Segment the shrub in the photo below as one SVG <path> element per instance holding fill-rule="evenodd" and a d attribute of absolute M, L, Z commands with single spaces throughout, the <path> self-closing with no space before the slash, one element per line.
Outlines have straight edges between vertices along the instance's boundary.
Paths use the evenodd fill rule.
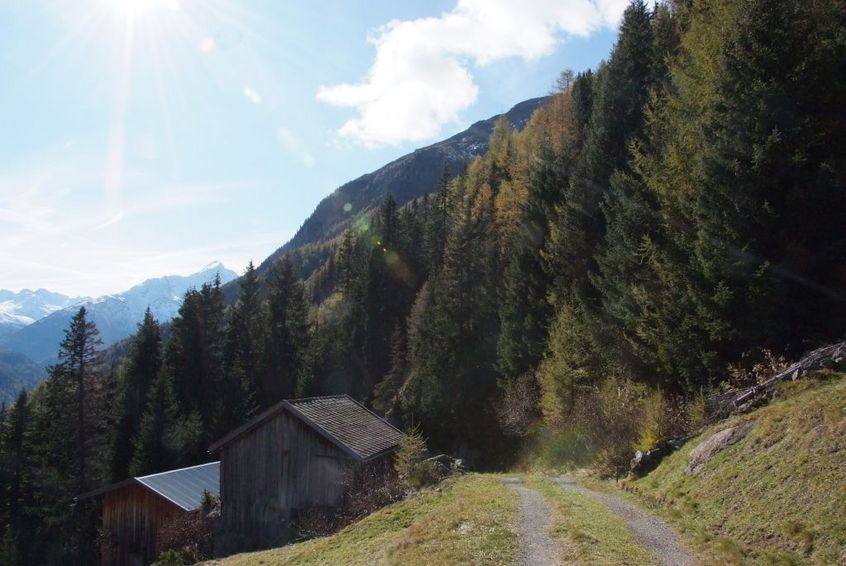
<path fill-rule="evenodd" d="M 314 507 L 300 511 L 292 525 L 296 536 L 301 540 L 330 535 L 354 521 L 385 506 L 402 499 L 406 492 L 405 487 L 392 467 L 384 460 L 379 462 L 354 468 L 347 476 L 343 503 L 340 508 Z"/>
<path fill-rule="evenodd" d="M 440 479 L 435 466 L 426 461 L 427 451 L 425 439 L 417 428 L 408 432 L 400 443 L 395 458 L 395 469 L 400 480 L 410 488 L 418 488 L 435 483 Z"/>
<path fill-rule="evenodd" d="M 162 561 L 165 557 L 170 561 L 176 556 L 182 557 L 180 564 L 193 564 L 211 558 L 213 549 L 213 536 L 215 521 L 207 515 L 205 511 L 203 509 L 179 516 L 163 526 L 156 537 L 156 551 Z"/>
<path fill-rule="evenodd" d="M 790 364 L 784 356 L 776 354 L 768 349 L 760 349 L 743 353 L 740 360 L 735 363 L 729 365 L 727 369 L 729 378 L 727 383 L 733 388 L 743 388 L 758 384 L 788 368 Z"/>
<path fill-rule="evenodd" d="M 646 452 L 656 447 L 662 439 L 667 438 L 667 417 L 668 407 L 666 406 L 664 398 L 660 390 L 653 390 L 645 395 L 641 403 L 641 413 L 639 425 L 639 436 L 636 448 L 642 452 Z"/>
<path fill-rule="evenodd" d="M 503 386 L 502 396 L 497 408 L 497 418 L 503 432 L 508 435 L 521 437 L 527 434 L 533 422 L 538 415 L 538 406 L 540 398 L 540 392 L 534 372 L 528 372 Z"/>
<path fill-rule="evenodd" d="M 345 522 L 370 513 L 403 498 L 406 491 L 395 470 L 384 462 L 377 463 L 360 467 L 354 473 L 349 475 L 346 489 L 342 520 Z"/>
<path fill-rule="evenodd" d="M 704 427 L 708 422 L 708 410 L 707 395 L 701 391 L 686 405 L 687 413 L 687 426 L 686 433 L 697 431 Z"/>
<path fill-rule="evenodd" d="M 183 566 L 186 564 L 190 564 L 190 562 L 186 562 L 186 558 L 178 551 L 174 549 L 170 549 L 161 553 L 158 558 L 151 566 Z"/>
<path fill-rule="evenodd" d="M 298 540 L 305 540 L 313 538 L 331 535 L 339 529 L 341 522 L 341 518 L 337 509 L 321 507 L 312 507 L 303 510 L 298 513 L 293 524 L 293 529 Z"/>
<path fill-rule="evenodd" d="M 596 391 L 594 404 L 595 410 L 592 428 L 596 436 L 595 445 L 599 447 L 595 467 L 597 472 L 603 476 L 620 475 L 627 471 L 640 430 L 642 402 L 648 391 L 644 385 L 634 383 L 630 380 L 613 377 L 606 378 Z M 583 416 L 589 423 L 590 416 Z"/>

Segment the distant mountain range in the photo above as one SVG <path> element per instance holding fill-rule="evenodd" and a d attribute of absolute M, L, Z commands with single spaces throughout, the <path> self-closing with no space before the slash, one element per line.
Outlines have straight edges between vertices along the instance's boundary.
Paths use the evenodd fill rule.
<path fill-rule="evenodd" d="M 157 319 L 166 322 L 176 315 L 186 291 L 211 281 L 219 274 L 223 284 L 237 278 L 236 274 L 216 261 L 191 276 L 168 276 L 148 280 L 120 294 L 108 295 L 94 299 L 73 299 L 41 290 L 37 291 L 45 300 L 41 303 L 20 301 L 21 308 L 8 307 L 9 319 L 15 324 L 24 324 L 0 337 L 0 350 L 21 354 L 42 367 L 54 362 L 59 346 L 69 322 L 80 306 L 85 305 L 90 319 L 97 325 L 104 347 L 108 346 L 133 334 L 145 311 L 149 307 Z M 1 296 L 14 296 L 9 292 L 0 290 Z M 24 290 L 19 295 L 24 294 L 25 299 L 29 297 Z M 8 300 L 17 306 L 13 299 Z"/>
<path fill-rule="evenodd" d="M 212 280 L 218 272 L 223 283 L 237 280 L 237 274 L 215 263 L 188 277 L 170 276 L 146 281 L 123 293 L 93 299 L 68 297 L 41 289 L 16 293 L 0 290 L 0 400 L 4 397 L 4 381 L 25 384 L 41 373 L 37 370 L 55 362 L 59 344 L 71 318 L 83 303 L 98 328 L 105 347 L 111 345 L 133 334 L 148 305 L 159 320 L 168 321 L 176 315 L 186 290 Z M 261 277 L 266 275 L 274 261 L 289 252 L 309 244 L 328 241 L 342 232 L 352 218 L 376 209 L 388 193 L 392 195 L 401 206 L 433 190 L 446 164 L 452 176 L 460 174 L 469 162 L 487 151 L 490 136 L 500 114 L 475 123 L 463 132 L 403 156 L 374 171 L 342 185 L 320 203 L 292 239 L 264 260 L 256 269 Z M 503 114 L 515 128 L 522 129 L 528 122 L 533 112 L 547 101 L 549 97 L 538 97 L 521 102 Z M 227 284 L 227 300 L 234 301 L 236 286 Z"/>
<path fill-rule="evenodd" d="M 469 162 L 487 151 L 490 137 L 500 114 L 487 119 L 476 122 L 467 129 L 449 138 L 405 155 L 372 172 L 344 184 L 320 202 L 313 213 L 303 224 L 292 239 L 264 260 L 257 269 L 259 275 L 266 275 L 274 261 L 291 251 L 307 244 L 330 240 L 344 230 L 351 218 L 374 209 L 381 203 L 387 194 L 391 194 L 400 206 L 434 190 L 445 164 L 453 176 L 460 174 Z M 520 102 L 504 114 L 514 128 L 521 129 L 527 124 L 534 111 L 547 101 L 549 97 L 539 97 Z M 235 299 L 231 292 L 227 295 L 230 300 Z"/>
<path fill-rule="evenodd" d="M 76 305 L 84 303 L 88 298 L 70 297 L 43 289 L 31 290 L 25 289 L 16 293 L 6 290 L 0 290 L 0 337 L 10 334 L 41 319 L 57 311 Z"/>

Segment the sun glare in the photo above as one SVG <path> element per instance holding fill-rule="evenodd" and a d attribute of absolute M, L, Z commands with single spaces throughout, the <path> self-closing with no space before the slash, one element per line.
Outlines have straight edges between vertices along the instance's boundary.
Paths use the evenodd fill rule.
<path fill-rule="evenodd" d="M 127 16 L 139 16 L 150 15 L 162 9 L 177 10 L 181 7 L 179 0 L 103 0 L 115 10 L 120 13 Z"/>

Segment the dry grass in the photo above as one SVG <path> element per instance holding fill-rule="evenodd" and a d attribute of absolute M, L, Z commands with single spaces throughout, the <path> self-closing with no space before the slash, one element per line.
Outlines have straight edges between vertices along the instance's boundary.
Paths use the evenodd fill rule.
<path fill-rule="evenodd" d="M 711 427 L 663 462 L 654 472 L 639 480 L 620 484 L 627 490 L 649 504 L 684 533 L 689 543 L 702 553 L 705 562 L 729 564 L 840 564 L 846 557 L 846 375 L 828 374 L 819 379 L 785 384 L 779 391 L 775 402 L 754 412 Z M 696 475 L 686 474 L 690 451 L 707 436 L 730 425 L 748 421 L 754 422 L 754 427 L 747 437 L 719 454 Z M 606 490 L 614 484 L 605 483 Z"/>
<path fill-rule="evenodd" d="M 496 565 L 514 564 L 519 553 L 517 534 L 518 508 L 517 495 L 502 484 L 499 476 L 472 474 L 441 483 L 441 491 L 427 490 L 404 501 L 387 507 L 374 513 L 334 535 L 266 551 L 236 555 L 216 563 L 227 566 L 288 564 L 305 565 L 343 564 L 348 565 L 400 564 L 407 565 L 475 564 Z"/>

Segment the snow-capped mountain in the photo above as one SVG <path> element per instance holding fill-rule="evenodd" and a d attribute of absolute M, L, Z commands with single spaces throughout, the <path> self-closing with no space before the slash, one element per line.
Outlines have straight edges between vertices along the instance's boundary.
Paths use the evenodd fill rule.
<path fill-rule="evenodd" d="M 16 293 L 6 290 L 0 290 L 0 336 L 7 335 L 33 323 L 57 311 L 85 302 L 88 298 L 70 297 L 43 289 L 34 290 L 25 289 Z"/>
<path fill-rule="evenodd" d="M 188 276 L 168 276 L 148 280 L 122 293 L 80 301 L 52 313 L 0 339 L 0 348 L 20 353 L 41 364 L 51 363 L 54 359 L 68 323 L 83 303 L 86 307 L 89 318 L 97 325 L 104 346 L 108 346 L 134 333 L 148 306 L 156 318 L 163 322 L 168 321 L 176 315 L 186 291 L 212 281 L 219 274 L 222 284 L 235 279 L 237 274 L 215 261 L 196 273 Z"/>

